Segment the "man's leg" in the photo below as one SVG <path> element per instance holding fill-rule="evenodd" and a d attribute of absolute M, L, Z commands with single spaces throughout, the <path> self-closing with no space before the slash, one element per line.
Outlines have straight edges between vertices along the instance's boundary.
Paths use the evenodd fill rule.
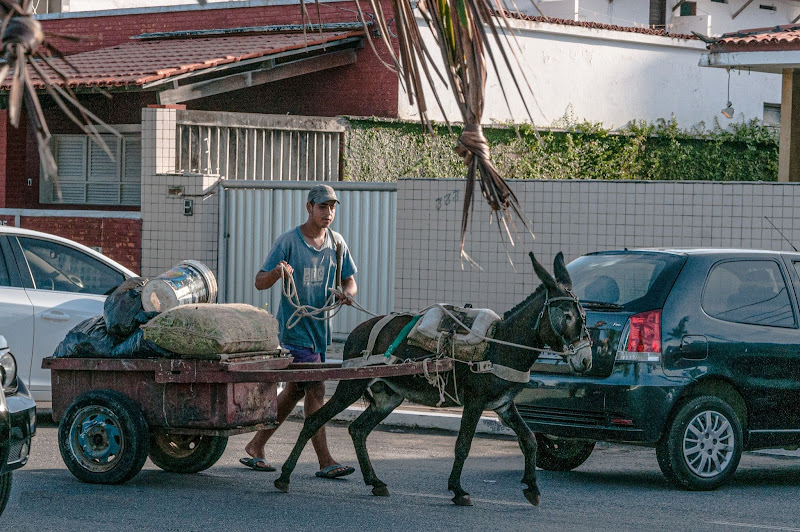
<path fill-rule="evenodd" d="M 286 419 L 300 399 L 303 398 L 304 390 L 298 387 L 297 383 L 289 382 L 281 393 L 277 397 L 277 419 L 278 427 Z M 265 446 L 267 442 L 277 429 L 278 428 L 261 430 L 256 432 L 250 442 L 245 446 L 245 450 L 250 457 L 261 458 L 265 458 Z"/>
<path fill-rule="evenodd" d="M 312 414 L 324 405 L 325 386 L 324 382 L 305 383 L 305 389 L 304 412 L 306 417 Z M 320 469 L 324 469 L 337 463 L 331 455 L 328 447 L 324 425 L 318 431 L 311 439 L 314 448 L 318 458 Z"/>

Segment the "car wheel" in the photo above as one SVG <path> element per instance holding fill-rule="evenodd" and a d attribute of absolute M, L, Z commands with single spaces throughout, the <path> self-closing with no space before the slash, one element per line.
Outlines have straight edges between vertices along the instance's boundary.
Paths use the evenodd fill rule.
<path fill-rule="evenodd" d="M 12 485 L 12 472 L 8 472 L 0 476 L 0 514 L 2 514 L 5 508 L 10 496 Z"/>
<path fill-rule="evenodd" d="M 536 433 L 537 447 L 536 465 L 540 468 L 551 471 L 569 471 L 576 468 L 585 462 L 591 454 L 595 446 L 595 442 L 580 440 L 557 438 L 553 438 L 542 434 Z"/>
<path fill-rule="evenodd" d="M 672 420 L 656 449 L 658 462 L 666 478 L 680 487 L 689 490 L 714 490 L 728 480 L 734 473 L 740 461 L 742 450 L 742 428 L 738 417 L 732 408 L 724 401 L 714 396 L 701 396 L 690 400 L 681 406 Z"/>
<path fill-rule="evenodd" d="M 67 409 L 59 425 L 59 446 L 63 460 L 73 475 L 83 482 L 101 484 L 118 484 L 128 481 L 141 470 L 149 452 L 149 428 L 140 408 L 131 398 L 111 390 L 96 390 L 79 395 Z"/>
<path fill-rule="evenodd" d="M 191 435 L 182 434 L 160 433 L 151 436 L 149 456 L 154 464 L 165 471 L 188 474 L 203 471 L 216 463 L 224 452 L 229 438 L 223 436 Z"/>

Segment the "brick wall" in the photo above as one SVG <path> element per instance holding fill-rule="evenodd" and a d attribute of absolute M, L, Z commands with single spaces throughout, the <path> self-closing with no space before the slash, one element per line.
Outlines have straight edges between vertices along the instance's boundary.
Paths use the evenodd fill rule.
<path fill-rule="evenodd" d="M 23 228 L 46 232 L 70 239 L 87 246 L 100 249 L 103 254 L 135 272 L 139 272 L 141 268 L 141 233 L 142 223 L 140 219 L 89 217 L 84 218 L 56 216 L 50 217 L 21 215 L 19 224 Z M 14 216 L 1 215 L 0 220 L 9 219 L 8 225 L 14 225 Z"/>

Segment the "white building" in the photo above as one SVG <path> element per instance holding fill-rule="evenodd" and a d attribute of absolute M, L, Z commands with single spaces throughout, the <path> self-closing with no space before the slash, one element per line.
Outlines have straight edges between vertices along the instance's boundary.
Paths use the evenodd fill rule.
<path fill-rule="evenodd" d="M 651 122 L 674 117 L 682 128 L 713 128 L 718 120 L 724 126 L 731 122 L 720 113 L 730 99 L 736 111 L 733 121 L 763 120 L 770 125 L 779 123 L 781 81 L 778 76 L 748 71 L 732 71 L 730 77 L 725 71 L 700 68 L 698 64 L 707 47 L 703 41 L 691 36 L 692 31 L 705 35 L 717 35 L 741 28 L 768 27 L 790 23 L 800 18 L 800 2 L 780 0 L 698 0 L 693 2 L 681 0 L 536 0 L 515 3 L 529 15 L 529 20 L 515 21 L 525 70 L 534 92 L 530 115 L 537 127 L 564 124 L 564 116 L 575 122 L 586 121 L 617 129 L 634 120 Z M 203 8 L 194 0 L 39 0 L 33 4 L 39 12 L 61 12 L 63 16 L 80 16 L 99 11 L 136 13 L 150 10 L 213 9 L 292 3 L 297 0 L 232 0 L 217 3 L 212 0 Z M 488 82 L 490 94 L 484 116 L 484 123 L 529 120 L 519 99 L 512 96 L 510 110 L 499 92 L 497 77 L 492 74 Z M 402 93 L 399 114 L 401 118 L 417 119 L 417 111 Z M 448 118 L 460 121 L 453 100 L 445 102 Z M 430 117 L 441 121 L 445 116 L 433 108 Z M 508 82 L 508 73 L 500 73 L 501 79 Z M 428 98 L 430 108 L 435 106 L 433 98 Z M 425 27 L 422 35 L 431 35 Z"/>

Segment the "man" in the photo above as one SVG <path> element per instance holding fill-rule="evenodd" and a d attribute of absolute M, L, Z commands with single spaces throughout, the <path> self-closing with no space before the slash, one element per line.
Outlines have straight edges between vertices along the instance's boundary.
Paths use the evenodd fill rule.
<path fill-rule="evenodd" d="M 337 297 L 341 303 L 351 305 L 357 290 L 354 274 L 357 270 L 344 239 L 329 228 L 334 219 L 339 201 L 333 188 L 327 185 L 316 185 L 309 192 L 306 207 L 308 214 L 307 221 L 279 236 L 254 281 L 257 290 L 267 290 L 285 276 L 293 276 L 300 305 L 307 305 L 316 309 L 326 306 L 335 283 L 337 270 L 337 247 L 340 248 L 341 295 Z M 331 339 L 328 317 L 319 320 L 306 316 L 299 319 L 293 316 L 296 309 L 283 292 L 277 316 L 280 329 L 279 336 L 282 346 L 290 350 L 295 362 L 322 362 Z M 285 420 L 299 400 L 305 396 L 304 407 L 306 417 L 323 406 L 325 390 L 324 382 L 289 383 L 277 397 L 277 421 L 279 425 Z M 311 440 L 318 458 L 320 469 L 316 475 L 325 478 L 336 478 L 354 473 L 354 468 L 342 466 L 332 458 L 328 448 L 324 426 Z M 265 445 L 276 429 L 258 431 L 244 449 L 250 457 L 240 459 L 240 463 L 259 471 L 276 471 L 265 459 Z"/>

